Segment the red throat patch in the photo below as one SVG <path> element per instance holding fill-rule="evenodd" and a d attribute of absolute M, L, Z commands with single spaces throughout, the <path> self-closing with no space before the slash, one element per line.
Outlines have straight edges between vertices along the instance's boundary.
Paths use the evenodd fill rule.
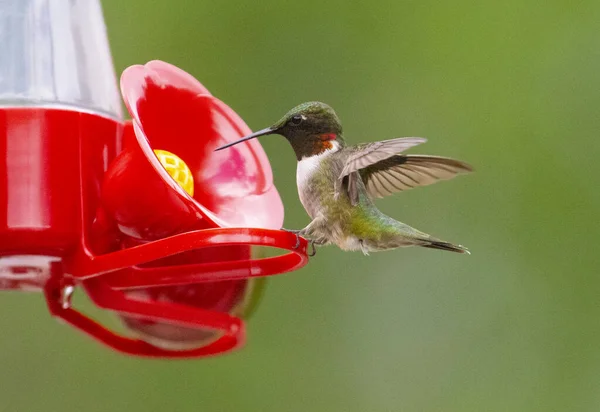
<path fill-rule="evenodd" d="M 337 137 L 338 136 L 334 133 L 329 133 L 327 134 L 323 134 L 319 135 L 320 139 L 323 141 L 331 141 L 336 139 Z"/>
<path fill-rule="evenodd" d="M 314 141 L 314 145 L 313 154 L 319 154 L 324 152 L 333 148 L 333 142 L 337 137 L 337 135 L 333 133 L 323 134 L 318 135 L 318 139 Z"/>

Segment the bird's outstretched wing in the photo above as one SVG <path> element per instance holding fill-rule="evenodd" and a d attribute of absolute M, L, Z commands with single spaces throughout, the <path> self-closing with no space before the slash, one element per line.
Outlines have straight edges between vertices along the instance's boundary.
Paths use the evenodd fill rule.
<path fill-rule="evenodd" d="M 441 180 L 448 180 L 459 174 L 472 172 L 472 167 L 466 163 L 453 159 L 444 157 L 421 155 L 395 155 L 366 167 L 358 171 L 371 198 L 379 198 L 416 187 L 429 185 Z"/>
<path fill-rule="evenodd" d="M 353 147 L 353 154 L 349 156 L 339 178 L 341 179 L 353 172 L 359 170 L 400 153 L 412 147 L 426 142 L 426 138 L 414 137 L 405 137 L 358 145 Z"/>
<path fill-rule="evenodd" d="M 399 155 L 399 153 L 409 148 L 425 142 L 425 138 L 409 137 L 377 142 L 356 146 L 352 155 L 350 155 L 339 177 L 338 188 L 342 188 L 344 180 L 348 175 L 346 186 L 352 205 L 358 204 L 358 194 L 355 179 L 362 178 L 370 197 L 382 197 L 415 187 L 428 185 L 440 180 L 450 179 L 458 174 L 472 171 L 471 165 L 452 159 L 443 157 L 419 155 Z"/>

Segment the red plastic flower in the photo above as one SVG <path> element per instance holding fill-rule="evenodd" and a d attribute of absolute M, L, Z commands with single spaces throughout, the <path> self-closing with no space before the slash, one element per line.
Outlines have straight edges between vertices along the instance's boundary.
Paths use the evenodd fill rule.
<path fill-rule="evenodd" d="M 201 228 L 235 226 L 279 229 L 283 222 L 283 206 L 272 180 L 271 169 L 266 155 L 258 142 L 251 142 L 228 152 L 214 152 L 215 148 L 251 133 L 250 129 L 234 111 L 214 96 L 192 76 L 176 67 L 161 61 L 152 61 L 143 66 L 135 65 L 125 70 L 121 78 L 121 88 L 126 105 L 132 117 L 136 136 L 147 157 L 166 182 L 170 182 L 175 196 L 182 197 L 196 206 L 203 216 L 199 219 L 174 223 L 164 217 L 165 204 L 160 191 L 143 191 L 137 196 L 129 198 L 136 204 L 130 210 L 134 212 L 136 223 L 140 216 L 161 216 L 160 223 L 142 224 L 143 230 L 129 226 L 135 240 L 151 240 L 180 231 Z M 246 302 L 252 300 L 252 286 L 247 279 L 146 289 L 130 292 L 130 296 L 152 300 L 182 303 L 201 308 L 236 314 L 242 313 Z M 126 317 L 124 323 L 149 341 L 161 346 L 179 348 L 202 344 L 216 335 L 206 331 Z M 250 246 L 230 246 L 213 249 L 194 251 L 158 262 L 161 267 L 166 264 L 182 265 L 197 261 L 241 260 L 250 257 Z M 193 197 L 172 180 L 153 153 L 147 153 L 158 149 L 175 154 L 187 164 L 193 175 Z M 139 201 L 143 193 L 152 198 L 145 201 Z M 121 187 L 118 202 L 124 201 Z M 114 209 L 125 210 L 122 205 Z"/>
<path fill-rule="evenodd" d="M 208 219 L 219 226 L 260 227 L 279 229 L 283 222 L 283 206 L 273 183 L 270 165 L 262 147 L 256 140 L 224 152 L 214 152 L 215 148 L 251 133 L 250 129 L 234 111 L 214 96 L 192 76 L 178 68 L 162 61 L 152 61 L 143 66 L 137 65 L 126 68 L 121 78 L 121 88 L 126 105 L 133 119 L 137 135 L 148 140 L 153 148 L 175 153 L 184 160 L 194 174 L 194 201 L 204 210 Z M 183 196 L 190 197 L 176 184 L 173 188 Z M 159 170 L 163 169 L 157 164 Z"/>

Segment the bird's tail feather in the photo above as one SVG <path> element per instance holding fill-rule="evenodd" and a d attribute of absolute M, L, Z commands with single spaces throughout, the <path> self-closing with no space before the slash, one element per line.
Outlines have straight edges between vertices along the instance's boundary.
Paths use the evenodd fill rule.
<path fill-rule="evenodd" d="M 470 251 L 466 247 L 459 245 L 455 245 L 451 243 L 439 240 L 434 239 L 430 239 L 420 245 L 427 248 L 444 250 L 453 252 L 470 254 Z"/>

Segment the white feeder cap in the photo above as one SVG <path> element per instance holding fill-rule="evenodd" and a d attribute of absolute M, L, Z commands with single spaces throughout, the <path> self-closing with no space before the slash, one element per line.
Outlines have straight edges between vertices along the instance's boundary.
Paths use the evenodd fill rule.
<path fill-rule="evenodd" d="M 0 60 L 0 107 L 44 107 L 91 112 L 118 119 L 122 119 L 122 107 L 108 42 L 104 20 L 99 0 L 0 0 L 0 49 L 2 53 Z"/>

